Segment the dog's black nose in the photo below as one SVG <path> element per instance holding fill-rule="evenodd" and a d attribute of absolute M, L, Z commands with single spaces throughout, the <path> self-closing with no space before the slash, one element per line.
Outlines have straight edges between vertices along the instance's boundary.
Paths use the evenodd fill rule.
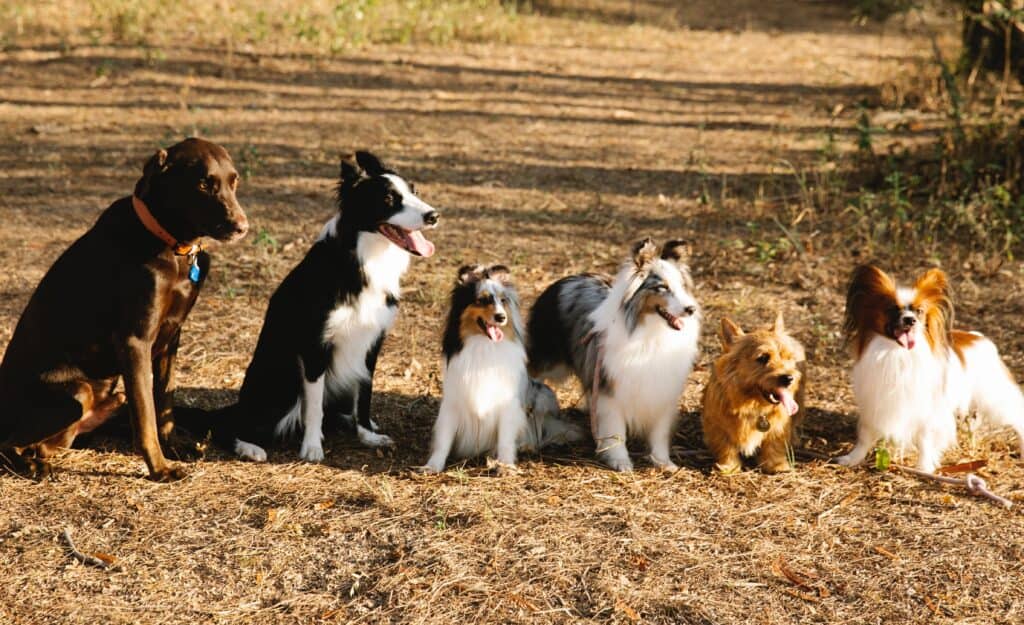
<path fill-rule="evenodd" d="M 903 326 L 907 328 L 911 327 L 915 325 L 917 321 L 916 317 L 911 315 L 906 316 L 902 317 L 901 322 Z"/>
<path fill-rule="evenodd" d="M 435 211 L 430 211 L 423 216 L 423 220 L 426 225 L 436 225 L 439 219 L 439 214 Z"/>
<path fill-rule="evenodd" d="M 696 311 L 696 307 L 691 305 L 690 306 L 686 306 L 683 310 L 683 314 L 686 316 L 692 316 Z"/>
<path fill-rule="evenodd" d="M 787 374 L 783 374 L 778 377 L 778 383 L 783 387 L 787 387 L 791 385 L 794 381 L 794 376 Z"/>
<path fill-rule="evenodd" d="M 507 315 L 504 313 L 499 312 L 494 314 L 494 320 L 498 323 L 505 323 L 507 319 Z"/>

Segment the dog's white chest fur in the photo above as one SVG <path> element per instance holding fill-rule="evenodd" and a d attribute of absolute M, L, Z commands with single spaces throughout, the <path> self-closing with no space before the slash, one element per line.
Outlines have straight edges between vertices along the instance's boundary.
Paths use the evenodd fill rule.
<path fill-rule="evenodd" d="M 454 452 L 460 457 L 473 456 L 493 448 L 496 441 L 499 420 L 508 415 L 522 415 L 522 403 L 528 381 L 526 370 L 526 353 L 519 342 L 506 340 L 495 343 L 480 335 L 468 338 L 462 348 L 448 363 L 445 372 L 442 412 L 449 410 L 458 416 L 459 423 Z"/>
<path fill-rule="evenodd" d="M 399 280 L 409 266 L 409 254 L 375 233 L 362 233 L 357 244 L 357 253 L 368 282 L 355 301 L 341 304 L 330 313 L 324 327 L 323 340 L 334 345 L 328 383 L 332 392 L 350 389 L 369 377 L 366 362 L 367 353 L 378 338 L 392 326 L 397 315 L 397 307 L 388 305 L 388 295 L 397 299 L 399 292 Z"/>
<path fill-rule="evenodd" d="M 612 383 L 612 397 L 622 408 L 630 430 L 638 434 L 647 431 L 652 422 L 666 417 L 666 413 L 674 413 L 697 355 L 697 345 L 699 326 L 695 319 L 689 320 L 681 331 L 669 328 L 660 317 L 651 314 L 628 335 L 621 324 L 613 325 L 605 335 L 603 373 Z"/>
<path fill-rule="evenodd" d="M 907 349 L 895 341 L 876 335 L 871 339 L 853 368 L 851 381 L 862 421 L 882 438 L 890 440 L 900 446 L 912 445 L 924 430 L 942 431 L 942 443 L 947 446 L 955 441 L 955 423 L 952 428 L 954 407 L 949 396 L 947 384 L 948 359 L 932 353 L 927 342 L 922 340 L 914 349 Z"/>

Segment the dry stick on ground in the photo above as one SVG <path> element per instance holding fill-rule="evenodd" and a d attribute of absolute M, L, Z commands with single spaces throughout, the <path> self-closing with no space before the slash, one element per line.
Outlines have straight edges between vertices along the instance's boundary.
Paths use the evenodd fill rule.
<path fill-rule="evenodd" d="M 70 529 L 65 528 L 62 534 L 62 536 L 65 541 L 72 556 L 77 560 L 84 564 L 96 566 L 105 569 L 109 568 L 110 564 L 102 559 L 92 555 L 83 553 L 76 548 L 71 536 Z"/>
<path fill-rule="evenodd" d="M 973 473 L 968 473 L 964 479 L 938 475 L 899 465 L 892 465 L 892 467 L 906 473 L 922 478 L 928 479 L 942 483 L 965 487 L 973 495 L 984 497 L 1008 509 L 1012 508 L 1012 502 L 988 490 L 986 482 L 980 477 Z"/>

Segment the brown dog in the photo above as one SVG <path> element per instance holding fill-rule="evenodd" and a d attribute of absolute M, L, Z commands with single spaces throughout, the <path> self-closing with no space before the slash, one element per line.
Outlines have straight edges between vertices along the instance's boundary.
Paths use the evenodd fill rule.
<path fill-rule="evenodd" d="M 757 456 L 757 464 L 764 472 L 771 473 L 791 470 L 788 450 L 803 414 L 805 352 L 799 342 L 785 332 L 781 312 L 772 327 L 747 333 L 726 317 L 722 321 L 720 337 L 724 352 L 716 361 L 704 393 L 702 422 L 705 443 L 715 457 L 717 469 L 725 474 L 741 469 L 741 456 Z"/>
<path fill-rule="evenodd" d="M 183 475 L 181 468 L 166 462 L 157 435 L 167 436 L 172 428 L 173 371 L 181 326 L 192 307 L 209 269 L 209 257 L 197 244 L 202 236 L 230 242 L 244 235 L 249 225 L 235 195 L 239 176 L 228 154 L 221 146 L 192 137 L 150 157 L 132 196 L 117 200 L 102 213 L 95 224 L 54 262 L 32 295 L 16 327 L 0 367 L 0 449 L 11 449 L 37 474 L 49 471 L 48 456 L 57 448 L 70 445 L 77 435 L 95 429 L 127 401 L 136 442 L 147 464 L 152 480 L 177 479 Z M 114 391 L 123 376 L 125 393 Z"/>

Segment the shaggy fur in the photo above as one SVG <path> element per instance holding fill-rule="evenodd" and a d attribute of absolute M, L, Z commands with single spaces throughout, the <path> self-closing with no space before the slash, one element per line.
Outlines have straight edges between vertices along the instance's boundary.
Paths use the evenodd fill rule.
<path fill-rule="evenodd" d="M 557 440 L 566 441 L 581 438 L 581 432 L 573 426 L 559 420 L 557 399 L 549 387 L 528 377 L 518 298 L 506 267 L 501 265 L 486 267 L 475 265 L 461 268 L 451 296 L 451 304 L 443 342 L 445 365 L 444 393 L 434 431 L 430 457 L 423 469 L 428 472 L 442 472 L 449 455 L 465 458 L 493 452 L 503 473 L 515 468 L 517 450 L 535 450 Z"/>
<path fill-rule="evenodd" d="M 693 284 L 685 262 L 689 250 L 683 242 L 669 241 L 660 252 L 650 238 L 638 242 L 614 281 L 588 274 L 567 277 L 551 285 L 538 299 L 530 314 L 528 351 L 531 374 L 554 381 L 573 373 L 584 389 L 592 413 L 591 427 L 600 459 L 614 469 L 627 472 L 633 468 L 626 445 L 627 437 L 643 437 L 649 442 L 652 463 L 669 471 L 677 468 L 669 456 L 669 444 L 678 416 L 678 402 L 697 355 L 700 319 L 699 308 L 692 294 Z"/>
<path fill-rule="evenodd" d="M 741 457 L 756 457 L 757 465 L 768 474 L 792 469 L 788 449 L 804 413 L 805 377 L 805 352 L 800 343 L 786 333 L 781 312 L 772 326 L 747 333 L 728 318 L 723 318 L 719 335 L 724 353 L 715 361 L 710 379 L 704 393 L 702 421 L 705 443 L 714 456 L 717 470 L 727 473 L 741 469 Z"/>

